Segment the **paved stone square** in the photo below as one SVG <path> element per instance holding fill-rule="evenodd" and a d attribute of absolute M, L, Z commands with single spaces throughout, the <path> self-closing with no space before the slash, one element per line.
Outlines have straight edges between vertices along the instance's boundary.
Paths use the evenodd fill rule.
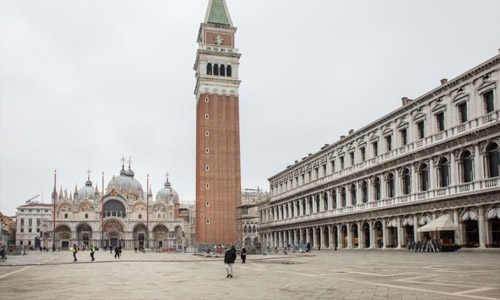
<path fill-rule="evenodd" d="M 78 262 L 72 262 L 72 253 L 68 251 L 42 253 L 33 251 L 23 256 L 11 256 L 0 262 L 0 299 L 218 299 L 409 299 L 500 299 L 500 251 L 484 251 L 445 253 L 410 253 L 398 250 L 374 250 L 315 251 L 309 254 L 249 255 L 245 265 L 239 259 L 234 267 L 234 278 L 227 279 L 222 257 L 209 257 L 184 253 L 137 253 L 125 250 L 121 259 L 114 259 L 114 254 L 102 251 L 96 252 L 96 261 L 91 263 L 88 251 L 78 253 Z"/>

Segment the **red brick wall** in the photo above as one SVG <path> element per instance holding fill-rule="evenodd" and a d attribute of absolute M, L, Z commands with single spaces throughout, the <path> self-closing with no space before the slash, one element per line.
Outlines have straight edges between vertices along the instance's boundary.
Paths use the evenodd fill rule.
<path fill-rule="evenodd" d="M 241 228 L 238 218 L 239 213 L 238 208 L 241 203 L 240 141 L 239 132 L 239 100 L 237 96 L 214 95 L 202 94 L 198 100 L 197 108 L 196 161 L 196 239 L 197 243 L 239 243 L 239 235 Z M 210 219 L 210 224 L 206 224 L 206 219 Z M 209 102 L 204 101 L 208 96 Z M 208 148 L 209 154 L 204 150 Z M 209 183 L 209 189 L 205 185 Z M 205 135 L 208 130 L 209 136 Z M 208 172 L 206 166 L 210 167 Z M 204 116 L 208 115 L 208 119 Z"/>

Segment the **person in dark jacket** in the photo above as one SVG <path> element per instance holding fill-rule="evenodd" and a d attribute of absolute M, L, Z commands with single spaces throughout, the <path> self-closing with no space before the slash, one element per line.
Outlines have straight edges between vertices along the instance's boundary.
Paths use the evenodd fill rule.
<path fill-rule="evenodd" d="M 227 273 L 227 274 L 226 278 L 232 278 L 233 276 L 233 265 L 236 259 L 236 252 L 235 247 L 233 244 L 230 249 L 226 251 L 224 261 Z"/>
<path fill-rule="evenodd" d="M 241 254 L 240 254 L 242 262 L 243 263 L 245 263 L 246 259 L 246 255 L 247 253 L 246 248 L 243 247 L 241 250 Z"/>

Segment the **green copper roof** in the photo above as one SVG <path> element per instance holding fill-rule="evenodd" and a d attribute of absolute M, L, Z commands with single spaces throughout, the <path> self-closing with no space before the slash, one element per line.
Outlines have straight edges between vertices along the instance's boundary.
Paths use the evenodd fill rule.
<path fill-rule="evenodd" d="M 231 25 L 229 19 L 228 14 L 225 8 L 225 5 L 224 0 L 212 0 L 207 23 L 208 22 L 209 23 L 225 25 Z"/>

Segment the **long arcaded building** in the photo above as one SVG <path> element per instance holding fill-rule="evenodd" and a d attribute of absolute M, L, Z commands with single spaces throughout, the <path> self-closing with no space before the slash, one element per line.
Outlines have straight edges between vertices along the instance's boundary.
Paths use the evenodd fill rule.
<path fill-rule="evenodd" d="M 308 156 L 269 178 L 271 198 L 259 206 L 260 226 L 259 233 L 263 247 L 281 248 L 309 243 L 316 248 L 402 248 L 410 243 L 432 238 L 439 239 L 444 243 L 454 243 L 467 247 L 500 247 L 500 179 L 499 175 L 500 115 L 500 54 L 451 80 L 443 79 L 439 86 L 416 99 L 403 98 L 401 107 L 355 131 L 351 130 L 348 135 Z"/>

